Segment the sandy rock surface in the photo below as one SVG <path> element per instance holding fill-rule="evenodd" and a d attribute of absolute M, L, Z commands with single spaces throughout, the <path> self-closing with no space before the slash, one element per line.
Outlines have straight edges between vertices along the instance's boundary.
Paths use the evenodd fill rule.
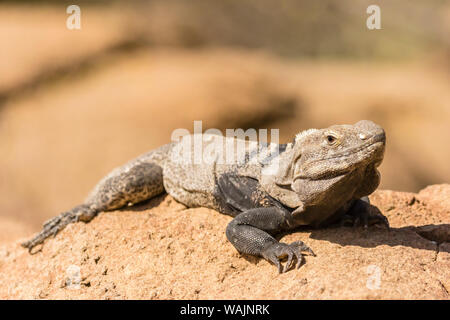
<path fill-rule="evenodd" d="M 275 267 L 264 260 L 240 255 L 226 239 L 224 229 L 232 218 L 204 208 L 189 209 L 176 202 L 169 196 L 162 196 L 134 208 L 101 214 L 89 224 L 79 223 L 69 226 L 53 239 L 47 241 L 40 252 L 30 255 L 18 245 L 24 238 L 0 246 L 0 299 L 293 299 L 449 299 L 450 283 L 450 184 L 429 186 L 417 194 L 379 190 L 371 196 L 372 201 L 391 220 L 392 231 L 374 228 L 367 235 L 360 229 L 344 227 L 300 231 L 283 237 L 282 241 L 289 242 L 299 240 L 306 242 L 316 252 L 317 257 L 307 256 L 305 266 L 279 276 Z"/>

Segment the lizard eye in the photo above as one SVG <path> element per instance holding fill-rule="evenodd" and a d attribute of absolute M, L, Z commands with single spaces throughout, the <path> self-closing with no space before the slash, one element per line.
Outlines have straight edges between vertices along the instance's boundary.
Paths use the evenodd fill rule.
<path fill-rule="evenodd" d="M 328 135 L 327 134 L 326 139 L 329 144 L 332 144 L 338 139 L 332 135 Z"/>

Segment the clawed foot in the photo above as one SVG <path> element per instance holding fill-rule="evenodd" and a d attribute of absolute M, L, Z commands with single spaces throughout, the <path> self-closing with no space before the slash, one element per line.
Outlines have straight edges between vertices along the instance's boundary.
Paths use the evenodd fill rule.
<path fill-rule="evenodd" d="M 44 224 L 43 230 L 30 240 L 23 243 L 22 244 L 23 247 L 28 248 L 30 252 L 33 248 L 42 243 L 50 236 L 54 236 L 62 229 L 69 224 L 77 221 L 77 216 L 73 214 L 73 213 L 69 211 L 51 219 Z"/>
<path fill-rule="evenodd" d="M 290 244 L 282 243 L 276 243 L 267 248 L 263 253 L 263 257 L 277 266 L 279 273 L 284 273 L 291 269 L 295 260 L 297 261 L 295 267 L 298 269 L 302 264 L 304 260 L 302 253 L 303 252 L 309 253 L 310 255 L 315 256 L 314 252 L 306 245 L 301 241 L 296 241 Z M 282 268 L 281 261 L 287 257 L 287 263 Z"/>
<path fill-rule="evenodd" d="M 31 252 L 33 248 L 42 243 L 51 236 L 55 236 L 58 232 L 65 228 L 68 224 L 80 221 L 89 221 L 93 217 L 95 213 L 86 206 L 82 205 L 75 208 L 51 219 L 44 223 L 43 230 L 30 240 L 20 244 Z"/>
<path fill-rule="evenodd" d="M 355 210 L 350 214 L 344 215 L 340 223 L 341 226 L 349 226 L 358 227 L 362 226 L 366 231 L 369 226 L 377 226 L 386 228 L 389 231 L 390 227 L 388 219 L 383 215 L 379 209 L 373 206 L 369 206 L 364 210 Z"/>

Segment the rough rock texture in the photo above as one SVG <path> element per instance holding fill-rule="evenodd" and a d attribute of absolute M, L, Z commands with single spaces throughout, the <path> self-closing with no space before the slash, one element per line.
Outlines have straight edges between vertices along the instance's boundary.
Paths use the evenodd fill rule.
<path fill-rule="evenodd" d="M 70 226 L 45 244 L 41 252 L 31 255 L 19 246 L 20 240 L 0 246 L 0 298 L 63 299 L 303 299 L 372 299 L 449 299 L 450 279 L 450 184 L 430 186 L 417 194 L 379 190 L 370 198 L 390 220 L 393 230 L 375 229 L 366 234 L 360 229 L 346 227 L 299 231 L 284 237 L 283 241 L 303 240 L 313 248 L 318 257 L 306 257 L 307 263 L 300 268 L 279 276 L 275 267 L 264 260 L 240 256 L 226 239 L 224 229 L 232 218 L 204 208 L 188 209 L 177 203 L 169 196 L 163 196 L 135 208 L 101 214 L 89 224 L 79 223 Z"/>

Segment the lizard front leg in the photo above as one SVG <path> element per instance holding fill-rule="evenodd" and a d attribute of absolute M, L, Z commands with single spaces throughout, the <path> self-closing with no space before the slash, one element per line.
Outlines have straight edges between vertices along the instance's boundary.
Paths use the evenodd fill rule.
<path fill-rule="evenodd" d="M 389 230 L 390 227 L 388 219 L 382 214 L 378 208 L 370 204 L 370 199 L 366 196 L 356 200 L 354 202 L 344 216 L 342 217 L 340 223 L 342 227 L 349 224 L 355 226 L 353 227 L 361 226 L 365 229 L 372 225 L 379 225 L 384 227 Z"/>
<path fill-rule="evenodd" d="M 280 273 L 288 271 L 292 266 L 293 260 L 297 260 L 296 267 L 299 268 L 303 261 L 302 252 L 307 252 L 314 255 L 313 251 L 301 241 L 297 241 L 290 244 L 282 243 L 278 242 L 272 235 L 288 230 L 292 228 L 291 218 L 290 213 L 277 207 L 270 207 L 266 208 L 257 208 L 248 210 L 236 216 L 228 225 L 226 231 L 226 235 L 228 239 L 239 252 L 262 257 L 276 265 Z M 287 261 L 283 269 L 281 261 L 287 257 Z"/>

